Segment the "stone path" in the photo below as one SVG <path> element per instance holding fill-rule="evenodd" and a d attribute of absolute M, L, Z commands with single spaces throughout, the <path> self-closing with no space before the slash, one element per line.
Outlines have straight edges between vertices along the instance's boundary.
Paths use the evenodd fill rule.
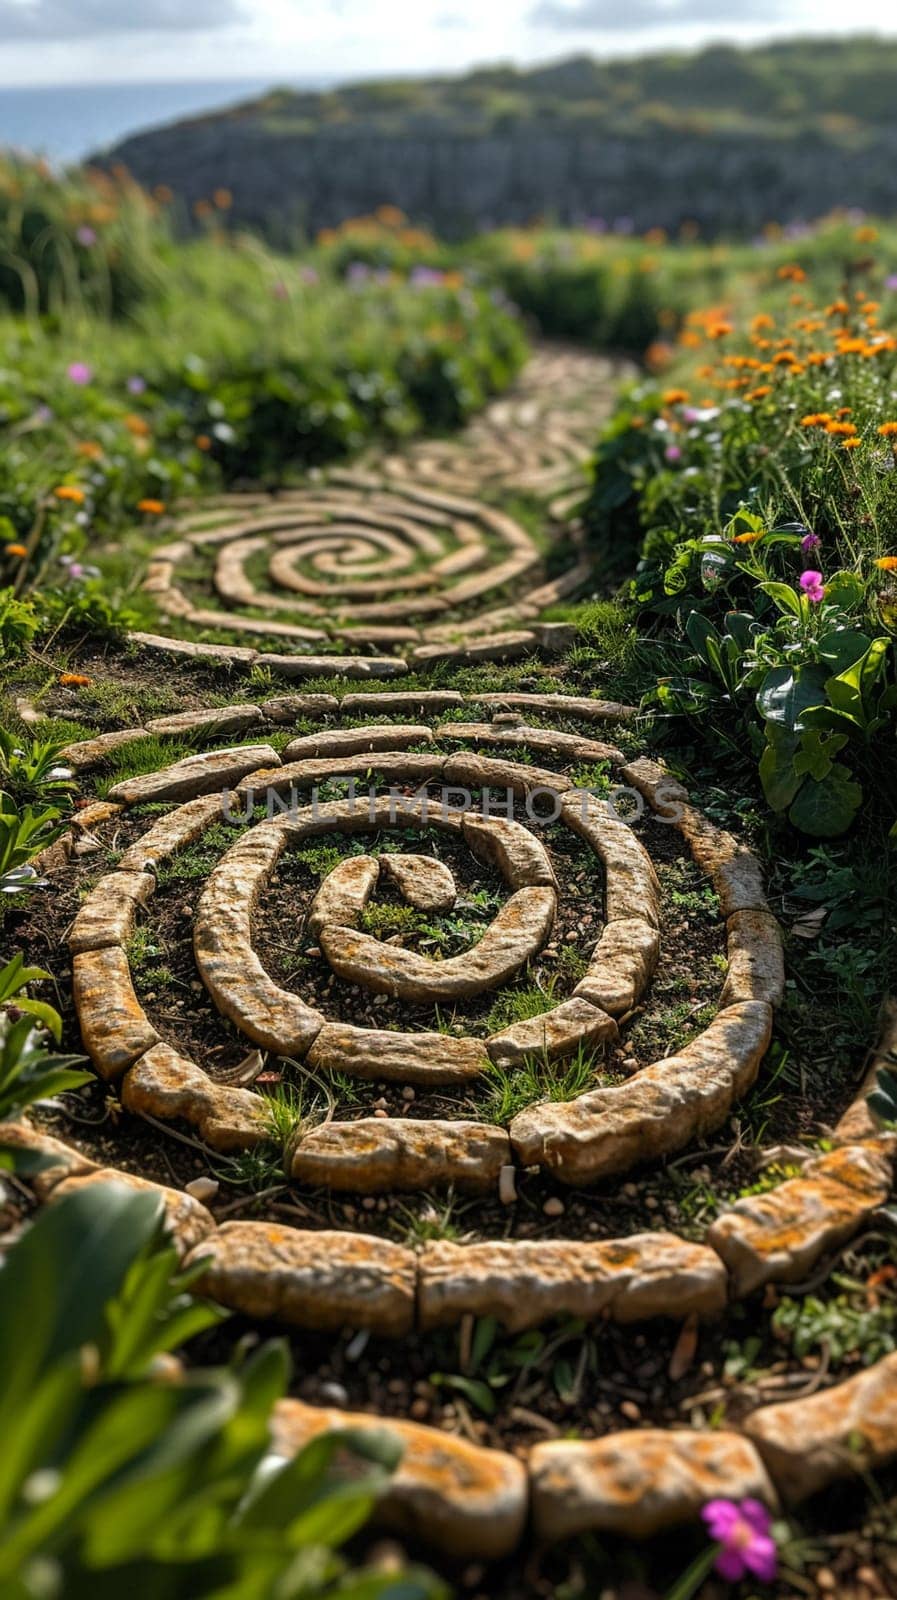
<path fill-rule="evenodd" d="M 499 1201 L 510 1218 L 522 1185 L 607 1186 L 712 1134 L 752 1089 L 771 1036 L 784 982 L 780 930 L 766 903 L 759 861 L 691 805 L 685 789 L 639 748 L 634 709 L 594 697 L 452 688 L 346 691 L 346 676 L 386 675 L 379 658 L 305 654 L 320 643 L 387 649 L 391 672 L 457 647 L 503 653 L 495 591 L 527 585 L 525 652 L 536 651 L 546 594 L 535 540 L 501 509 L 500 496 L 521 490 L 548 498 L 560 518 L 607 393 L 607 366 L 590 358 L 541 356 L 519 395 L 498 403 L 462 437 L 357 469 L 271 503 L 241 503 L 239 523 L 191 515 L 148 578 L 176 633 L 136 645 L 196 662 L 277 663 L 280 676 L 338 672 L 330 688 L 187 712 L 82 742 L 67 751 L 87 794 L 108 753 L 151 734 L 192 738 L 206 747 L 156 771 L 125 779 L 76 814 L 59 878 L 73 871 L 84 843 L 112 857 L 69 928 L 75 1006 L 91 1062 L 128 1110 L 227 1155 L 271 1141 L 270 1095 L 259 1080 L 266 1061 L 328 1090 L 330 1106 L 297 1126 L 285 1158 L 295 1192 L 369 1196 L 448 1189 Z M 511 1332 L 535 1328 L 560 1315 L 634 1323 L 660 1318 L 720 1321 L 729 1303 L 770 1285 L 798 1282 L 860 1228 L 890 1192 L 895 1141 L 873 1123 L 861 1095 L 839 1123 L 828 1153 L 810 1152 L 799 1176 L 734 1204 L 697 1241 L 655 1224 L 622 1238 L 435 1240 L 413 1249 L 352 1227 L 317 1230 L 264 1220 L 224 1220 L 187 1192 L 159 1189 L 184 1258 L 205 1261 L 204 1288 L 249 1319 L 334 1334 L 346 1329 L 397 1340 L 493 1315 Z M 740 1430 L 649 1429 L 536 1445 L 525 1460 L 410 1421 L 393 1422 L 407 1449 L 379 1519 L 456 1557 L 499 1558 L 530 1536 L 547 1543 L 592 1530 L 643 1536 L 695 1517 L 708 1498 L 755 1496 L 775 1509 L 840 1476 L 873 1469 L 897 1453 L 897 1358 L 816 1396 L 754 1410 Z M 727 960 L 714 1017 L 686 1046 L 623 1077 L 600 1070 L 641 1007 L 648 1011 L 668 928 L 653 853 L 670 829 L 718 896 Z M 189 1052 L 159 1005 L 141 998 L 130 966 L 135 931 L 151 923 L 160 885 L 190 850 L 203 862 L 189 905 L 197 1002 L 243 1043 L 240 1069 L 221 1070 L 213 1053 Z M 598 936 L 570 935 L 582 972 L 567 994 L 533 1017 L 489 1029 L 483 1001 L 515 984 L 569 916 L 561 843 L 584 850 L 601 905 Z M 539 1100 L 501 1122 L 469 1115 L 492 1075 L 538 1062 L 547 1073 L 577 1056 L 594 1063 L 593 1084 L 570 1100 Z M 331 851 L 316 891 L 290 906 L 306 960 L 291 983 L 273 972 L 262 916 L 294 853 L 320 842 Z M 421 941 L 380 932 L 371 911 L 395 904 L 423 918 L 463 914 L 468 879 L 489 874 L 490 905 L 458 953 L 439 957 Z M 284 620 L 284 656 L 175 638 L 181 619 L 200 627 L 213 610 L 196 591 L 196 556 L 204 555 L 232 634 L 267 632 L 299 602 L 319 638 Z M 34 1185 L 45 1202 L 110 1172 L 26 1123 L 16 1135 L 49 1158 Z M 378 1422 L 289 1400 L 277 1408 L 277 1447 L 290 1452 L 326 1427 Z M 408 1114 L 357 1114 L 339 1103 L 339 1084 L 404 1085 Z M 401 1027 L 357 1020 L 401 1001 Z M 422 1114 L 414 1099 L 437 1088 L 439 1114 Z M 589 793 L 581 767 L 607 774 Z"/>

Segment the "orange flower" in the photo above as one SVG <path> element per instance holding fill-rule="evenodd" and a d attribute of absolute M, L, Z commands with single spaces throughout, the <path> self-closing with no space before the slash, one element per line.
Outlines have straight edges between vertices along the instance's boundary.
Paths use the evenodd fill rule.
<path fill-rule="evenodd" d="M 164 514 L 166 508 L 164 502 L 153 498 L 145 498 L 138 502 L 137 509 L 138 511 L 149 515 L 160 516 Z"/>
<path fill-rule="evenodd" d="M 89 686 L 92 680 L 87 675 L 71 672 L 65 672 L 59 675 L 58 681 L 60 685 L 74 687 Z"/>
<path fill-rule="evenodd" d="M 852 407 L 839 407 L 835 414 L 838 419 L 842 420 L 852 415 Z"/>
<path fill-rule="evenodd" d="M 775 324 L 773 317 L 766 313 L 759 313 L 752 318 L 751 325 L 752 332 L 759 332 L 765 329 L 768 330 L 774 328 Z"/>
<path fill-rule="evenodd" d="M 28 552 L 26 545 L 18 542 L 6 544 L 5 549 L 7 555 L 19 558 L 23 558 L 27 556 Z"/>
<path fill-rule="evenodd" d="M 76 448 L 76 453 L 84 458 L 96 461 L 101 460 L 103 456 L 103 448 L 98 442 L 92 441 L 81 441 Z"/>
<path fill-rule="evenodd" d="M 157 184 L 153 190 L 153 195 L 157 202 L 163 205 L 169 204 L 173 198 L 173 193 L 169 186 L 164 184 Z"/>
<path fill-rule="evenodd" d="M 811 413 L 806 415 L 800 419 L 800 425 L 807 428 L 821 426 L 827 426 L 832 420 L 830 413 L 821 412 L 819 413 Z"/>
<path fill-rule="evenodd" d="M 75 504 L 83 504 L 85 499 L 84 491 L 76 486 L 70 485 L 61 485 L 54 489 L 53 494 L 58 500 L 71 502 Z"/>
<path fill-rule="evenodd" d="M 889 421 L 882 424 L 877 430 L 879 435 L 886 438 L 897 436 L 897 421 Z"/>
<path fill-rule="evenodd" d="M 827 306 L 825 312 L 826 316 L 831 317 L 848 315 L 850 311 L 850 305 L 846 300 L 840 299 Z"/>
<path fill-rule="evenodd" d="M 787 264 L 778 268 L 777 275 L 780 279 L 796 282 L 801 282 L 806 281 L 807 275 L 803 268 L 796 264 Z"/>
<path fill-rule="evenodd" d="M 748 393 L 745 397 L 746 400 L 751 402 L 755 401 L 759 401 L 767 397 L 772 391 L 772 385 L 761 385 Z"/>
<path fill-rule="evenodd" d="M 829 435 L 838 436 L 850 436 L 856 434 L 856 429 L 853 424 L 845 421 L 830 421 L 825 426 L 825 430 Z"/>
<path fill-rule="evenodd" d="M 865 225 L 856 229 L 854 236 L 857 243 L 871 243 L 876 242 L 879 236 L 878 229 L 873 226 Z"/>
<path fill-rule="evenodd" d="M 897 570 L 897 555 L 889 555 L 875 560 L 873 564 L 877 568 L 883 571 L 888 572 Z"/>
<path fill-rule="evenodd" d="M 749 531 L 733 536 L 732 542 L 736 544 L 747 544 L 755 542 L 763 537 L 763 530 L 759 531 Z"/>
<path fill-rule="evenodd" d="M 709 338 L 716 340 L 722 339 L 732 333 L 734 326 L 730 323 L 722 320 L 708 324 L 706 331 Z"/>
<path fill-rule="evenodd" d="M 198 219 L 203 219 L 207 218 L 212 214 L 213 208 L 211 202 L 206 199 L 199 199 L 194 202 L 192 209 L 194 216 Z"/>
<path fill-rule="evenodd" d="M 862 442 L 859 437 L 855 436 L 847 438 L 842 441 L 841 448 L 845 450 L 851 451 L 860 447 Z"/>
<path fill-rule="evenodd" d="M 204 452 L 209 451 L 212 447 L 212 439 L 206 434 L 200 434 L 196 436 L 194 443 L 199 450 Z"/>
<path fill-rule="evenodd" d="M 224 187 L 220 187 L 214 191 L 213 198 L 215 206 L 220 210 L 229 210 L 233 203 L 233 197 L 230 190 Z"/>
<path fill-rule="evenodd" d="M 665 391 L 662 395 L 662 401 L 665 406 L 673 406 L 687 403 L 689 399 L 689 392 L 681 388 L 672 388 Z"/>

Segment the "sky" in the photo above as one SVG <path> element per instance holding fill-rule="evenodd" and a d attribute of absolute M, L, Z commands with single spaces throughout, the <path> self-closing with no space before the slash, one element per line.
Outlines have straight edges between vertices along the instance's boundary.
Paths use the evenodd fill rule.
<path fill-rule="evenodd" d="M 626 55 L 657 48 L 688 48 L 719 39 L 748 42 L 771 37 L 815 33 L 896 32 L 891 0 L 857 0 L 848 8 L 839 0 L 563 0 L 0 0 L 0 85 L 9 88 L 34 84 L 261 78 L 276 83 L 314 80 L 343 81 L 360 76 L 462 70 L 474 64 L 511 60 L 526 63 L 586 51 L 598 55 Z"/>

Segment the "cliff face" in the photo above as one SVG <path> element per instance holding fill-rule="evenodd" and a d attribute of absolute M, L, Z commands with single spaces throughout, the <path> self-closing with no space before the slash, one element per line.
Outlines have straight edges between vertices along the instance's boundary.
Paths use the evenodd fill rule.
<path fill-rule="evenodd" d="M 810 219 L 842 204 L 885 214 L 897 209 L 897 130 L 878 130 L 855 146 L 815 139 L 688 135 L 618 137 L 574 130 L 548 131 L 526 127 L 479 135 L 448 131 L 386 133 L 356 125 L 346 129 L 292 133 L 248 120 L 223 117 L 181 124 L 135 136 L 119 146 L 110 158 L 123 162 L 144 186 L 167 185 L 189 205 L 223 186 L 234 194 L 234 217 L 284 241 L 299 228 L 313 232 L 388 203 L 449 237 L 489 226 L 529 222 L 538 217 L 565 223 L 629 218 L 637 231 L 657 225 L 671 229 L 692 218 L 707 231 L 752 231 L 768 220 Z"/>

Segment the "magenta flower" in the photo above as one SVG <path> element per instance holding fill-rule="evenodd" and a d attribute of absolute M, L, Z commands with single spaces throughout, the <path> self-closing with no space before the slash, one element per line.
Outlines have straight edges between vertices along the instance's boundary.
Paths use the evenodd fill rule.
<path fill-rule="evenodd" d="M 800 586 L 808 600 L 813 603 L 818 603 L 823 600 L 825 592 L 822 573 L 813 569 L 808 569 L 802 573 L 799 580 Z"/>
<path fill-rule="evenodd" d="M 86 363 L 77 361 L 70 364 L 67 370 L 67 375 L 70 381 L 79 386 L 85 386 L 91 382 L 93 375 L 91 367 Z"/>
<path fill-rule="evenodd" d="M 777 1575 L 778 1565 L 776 1544 L 771 1532 L 771 1518 L 765 1507 L 757 1500 L 748 1498 L 738 1503 L 723 1499 L 712 1500 L 703 1508 L 702 1517 L 712 1539 L 718 1542 L 720 1548 L 715 1563 L 715 1569 L 727 1582 L 737 1582 L 749 1573 L 764 1582 L 772 1582 Z"/>
<path fill-rule="evenodd" d="M 897 291 L 897 273 L 891 274 L 885 279 L 885 288 L 891 291 Z"/>
<path fill-rule="evenodd" d="M 665 459 L 670 462 L 678 462 L 682 457 L 682 451 L 681 447 L 675 444 L 671 444 L 664 450 Z"/>
<path fill-rule="evenodd" d="M 147 387 L 145 379 L 139 375 L 133 375 L 128 378 L 126 386 L 129 393 L 135 396 L 143 394 Z"/>
<path fill-rule="evenodd" d="M 91 248 L 97 241 L 97 235 L 94 229 L 88 225 L 84 224 L 77 228 L 76 233 L 77 242 L 85 248 Z"/>
<path fill-rule="evenodd" d="M 818 547 L 821 543 L 820 537 L 816 534 L 812 532 L 808 532 L 800 541 L 800 548 L 803 553 L 807 554 Z"/>

